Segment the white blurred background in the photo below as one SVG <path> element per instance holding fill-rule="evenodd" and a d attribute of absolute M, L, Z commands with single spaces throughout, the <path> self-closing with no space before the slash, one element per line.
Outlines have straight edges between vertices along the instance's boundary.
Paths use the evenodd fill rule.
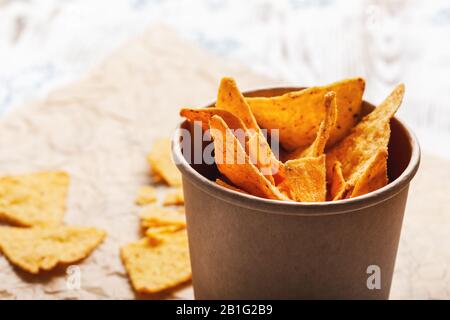
<path fill-rule="evenodd" d="M 164 23 L 175 29 L 183 36 L 215 54 L 237 61 L 254 70 L 294 85 L 304 86 L 325 83 L 351 76 L 364 76 L 367 82 L 366 100 L 376 103 L 380 102 L 398 82 L 405 82 L 407 89 L 407 96 L 399 114 L 417 133 L 425 151 L 450 158 L 450 26 L 450 1 L 440 0 L 279 0 L 275 1 L 263 0 L 200 0 L 194 1 L 176 0 L 65 0 L 0 0 L 0 116 L 31 99 L 45 95 L 49 90 L 82 76 L 112 50 L 134 35 L 140 34 L 151 25 Z"/>

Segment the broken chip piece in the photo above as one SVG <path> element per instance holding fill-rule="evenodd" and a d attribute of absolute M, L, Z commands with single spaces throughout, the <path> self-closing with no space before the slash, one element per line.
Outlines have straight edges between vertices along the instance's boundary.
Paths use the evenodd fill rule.
<path fill-rule="evenodd" d="M 170 139 L 166 138 L 162 138 L 155 141 L 153 145 L 152 149 L 148 156 L 148 160 L 154 173 L 164 179 L 167 184 L 171 186 L 181 186 L 181 176 L 178 170 L 172 160 L 171 155 L 171 146 Z"/>
<path fill-rule="evenodd" d="M 57 225 L 62 223 L 66 207 L 66 201 L 69 183 L 69 175 L 64 172 L 39 172 L 37 173 L 27 174 L 15 176 L 6 176 L 0 178 L 0 220 L 5 221 L 20 226 L 26 227 L 44 225 Z"/>
<path fill-rule="evenodd" d="M 24 228 L 4 226 L 0 228 L 0 249 L 9 261 L 16 266 L 28 272 L 35 274 L 42 270 L 45 271 L 51 270 L 60 264 L 67 264 L 79 261 L 89 256 L 94 249 L 102 242 L 106 235 L 105 231 L 90 227 L 60 226 Z"/>
<path fill-rule="evenodd" d="M 132 285 L 135 291 L 141 293 L 156 293 L 173 288 L 185 283 L 191 279 L 191 271 L 188 244 L 186 230 L 181 230 L 162 236 L 165 240 L 155 244 L 147 238 L 123 246 L 120 251 L 121 257 L 130 279 Z"/>
<path fill-rule="evenodd" d="M 182 188 L 178 188 L 178 189 L 167 194 L 166 195 L 163 200 L 163 204 L 164 206 L 177 205 L 177 206 L 185 204 L 184 203 L 184 196 Z"/>
<path fill-rule="evenodd" d="M 135 202 L 138 205 L 144 205 L 152 203 L 156 201 L 157 200 L 156 191 L 154 187 L 150 186 L 141 186 L 138 192 L 138 196 L 136 197 Z"/>

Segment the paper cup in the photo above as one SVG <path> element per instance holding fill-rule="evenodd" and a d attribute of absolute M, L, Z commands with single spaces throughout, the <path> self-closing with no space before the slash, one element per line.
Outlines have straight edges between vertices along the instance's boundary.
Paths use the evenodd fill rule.
<path fill-rule="evenodd" d="M 383 188 L 357 198 L 334 202 L 304 203 L 287 202 L 265 199 L 232 191 L 217 185 L 214 181 L 218 173 L 215 165 L 199 164 L 191 166 L 182 153 L 179 132 L 174 136 L 172 147 L 173 156 L 182 175 L 193 278 L 194 294 L 197 299 L 387 299 L 389 295 L 409 185 L 418 168 L 420 160 L 420 148 L 414 135 L 402 122 L 394 118 L 391 122 L 391 134 L 388 165 L 390 183 Z M 300 88 L 274 88 L 243 93 L 247 96 L 274 96 Z M 368 113 L 374 107 L 364 101 L 363 112 Z M 185 121 L 180 127 L 192 130 L 192 125 Z"/>

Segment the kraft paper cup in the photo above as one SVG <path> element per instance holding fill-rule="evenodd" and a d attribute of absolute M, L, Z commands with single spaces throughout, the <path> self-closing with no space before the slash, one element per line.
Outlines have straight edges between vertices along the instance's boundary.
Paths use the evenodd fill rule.
<path fill-rule="evenodd" d="M 410 181 L 418 170 L 420 159 L 420 149 L 414 134 L 400 121 L 394 118 L 391 122 L 391 136 L 389 147 L 388 171 L 391 182 L 385 187 L 357 198 L 333 202 L 311 203 L 298 203 L 264 199 L 236 192 L 217 185 L 214 181 L 218 174 L 215 165 L 200 164 L 191 166 L 182 154 L 179 132 L 174 137 L 172 147 L 174 160 L 182 174 L 189 243 L 193 277 L 194 294 L 197 299 L 388 299 Z M 273 96 L 301 88 L 275 88 L 248 92 L 245 96 Z M 363 108 L 366 114 L 374 107 L 365 101 Z M 180 127 L 192 130 L 192 125 L 185 121 Z"/>

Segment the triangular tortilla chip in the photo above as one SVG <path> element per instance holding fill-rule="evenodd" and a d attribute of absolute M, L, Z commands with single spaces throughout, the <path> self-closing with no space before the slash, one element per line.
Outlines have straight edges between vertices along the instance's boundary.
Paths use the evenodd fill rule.
<path fill-rule="evenodd" d="M 102 242 L 106 235 L 104 231 L 88 227 L 60 226 L 52 227 L 40 227 L 28 228 L 6 227 L 0 227 L 0 249 L 11 263 L 30 273 L 37 274 L 41 270 L 50 270 L 61 264 L 67 264 L 75 262 L 85 258 Z"/>
<path fill-rule="evenodd" d="M 383 148 L 376 153 L 376 154 L 369 162 L 365 170 L 355 183 L 353 190 L 349 194 L 349 198 L 353 198 L 358 196 L 363 195 L 383 187 L 388 184 L 387 169 L 387 161 L 388 153 L 387 149 Z"/>
<path fill-rule="evenodd" d="M 330 91 L 336 92 L 337 116 L 337 122 L 331 133 L 327 147 L 331 146 L 344 137 L 359 120 L 361 107 L 362 97 L 365 86 L 365 81 L 361 78 L 354 78 L 337 82 L 326 86 L 318 87 L 314 87 L 300 91 L 292 92 L 280 96 L 269 98 L 257 97 L 259 98 L 246 98 L 247 103 L 250 105 L 251 110 L 260 126 L 267 129 L 279 129 L 279 136 L 281 145 L 288 151 L 292 151 L 309 146 L 314 140 L 321 122 L 325 117 L 325 109 L 322 102 L 325 94 Z"/>
<path fill-rule="evenodd" d="M 217 184 L 228 189 L 242 193 L 247 194 L 249 194 L 243 190 L 232 185 L 218 178 L 217 177 L 216 182 Z"/>
<path fill-rule="evenodd" d="M 342 173 L 342 166 L 340 162 L 336 160 L 333 166 L 330 182 L 329 195 L 329 200 L 331 201 L 335 201 L 343 199 L 345 196 L 346 187 L 347 187 L 345 180 Z"/>
<path fill-rule="evenodd" d="M 155 244 L 150 240 L 145 238 L 122 247 L 120 252 L 122 260 L 129 276 L 134 290 L 140 293 L 155 293 L 173 288 L 190 280 L 191 278 L 191 271 L 187 235 L 185 230 L 175 232 L 164 235 L 164 240 Z"/>
<path fill-rule="evenodd" d="M 345 180 L 351 188 L 364 172 L 373 155 L 383 148 L 387 148 L 390 136 L 390 129 L 389 122 L 401 104 L 404 93 L 404 85 L 399 85 L 394 90 L 383 102 L 368 115 L 353 129 L 351 133 L 335 146 L 327 153 L 327 176 L 332 184 L 332 169 L 335 162 L 338 161 L 342 164 L 342 173 Z"/>
<path fill-rule="evenodd" d="M 148 162 L 150 163 L 153 173 L 163 178 L 166 183 L 171 186 L 180 186 L 182 182 L 180 173 L 172 160 L 171 153 L 171 144 L 170 139 L 166 138 L 162 138 L 155 141 L 152 147 L 152 149 L 148 156 Z"/>
<path fill-rule="evenodd" d="M 335 93 L 331 91 L 325 94 L 323 103 L 325 108 L 325 118 L 322 122 L 320 126 L 315 139 L 313 143 L 309 146 L 306 149 L 302 148 L 287 155 L 286 160 L 296 159 L 306 157 L 317 157 L 323 154 L 328 140 L 331 132 L 336 125 L 337 115 L 337 110 L 336 97 Z"/>
<path fill-rule="evenodd" d="M 210 121 L 211 134 L 214 140 L 215 156 L 216 164 L 220 172 L 226 177 L 235 185 L 253 195 L 265 198 L 282 200 L 286 199 L 279 191 L 251 162 L 241 145 L 223 120 L 218 116 L 213 116 Z"/>
<path fill-rule="evenodd" d="M 216 105 L 217 108 L 229 111 L 242 120 L 244 124 L 248 129 L 248 137 L 252 141 L 246 151 L 251 152 L 258 150 L 257 154 L 251 154 L 251 158 L 255 165 L 272 184 L 274 184 L 282 180 L 282 164 L 274 155 L 266 139 L 262 133 L 245 99 L 239 90 L 233 78 L 222 78 L 220 85 Z M 251 148 L 251 146 L 257 144 L 259 148 Z"/>
<path fill-rule="evenodd" d="M 318 157 L 310 157 L 292 160 L 290 160 L 285 163 L 286 175 L 285 179 L 278 187 L 289 196 L 290 199 L 300 202 L 318 202 L 327 200 L 326 199 L 325 155 Z"/>
<path fill-rule="evenodd" d="M 17 176 L 7 176 L 0 178 L 0 220 L 27 227 L 41 225 L 57 225 L 62 223 L 66 207 L 66 200 L 68 191 L 69 179 L 69 175 L 64 172 L 41 172 Z"/>

